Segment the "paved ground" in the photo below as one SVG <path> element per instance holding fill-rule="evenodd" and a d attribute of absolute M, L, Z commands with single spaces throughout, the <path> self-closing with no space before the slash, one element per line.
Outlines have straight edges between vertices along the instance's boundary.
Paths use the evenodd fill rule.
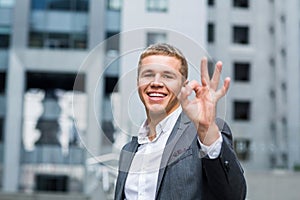
<path fill-rule="evenodd" d="M 264 172 L 246 172 L 246 176 L 248 187 L 248 191 L 247 200 L 300 200 L 300 172 L 292 172 L 280 171 L 276 171 Z"/>

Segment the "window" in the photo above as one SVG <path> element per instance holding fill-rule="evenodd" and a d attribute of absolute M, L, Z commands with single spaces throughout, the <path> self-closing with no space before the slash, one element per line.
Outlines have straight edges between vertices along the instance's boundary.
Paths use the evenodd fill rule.
<path fill-rule="evenodd" d="M 250 63 L 244 62 L 235 62 L 234 65 L 234 80 L 237 81 L 241 81 L 246 82 L 250 80 Z"/>
<path fill-rule="evenodd" d="M 107 32 L 106 35 L 106 51 L 113 50 L 119 51 L 119 32 Z"/>
<path fill-rule="evenodd" d="M 207 3 L 209 6 L 214 6 L 215 2 L 214 0 L 208 0 Z"/>
<path fill-rule="evenodd" d="M 4 121 L 3 117 L 0 117 L 0 142 L 1 144 L 4 140 L 3 135 L 4 137 Z"/>
<path fill-rule="evenodd" d="M 10 36 L 11 35 L 7 34 L 0 33 L 0 49 L 5 49 L 9 48 L 10 44 Z"/>
<path fill-rule="evenodd" d="M 233 0 L 233 6 L 239 8 L 248 8 L 249 6 L 249 1 L 247 0 Z"/>
<path fill-rule="evenodd" d="M 66 175 L 58 175 L 40 174 L 35 175 L 36 189 L 38 191 L 52 191 L 63 192 L 67 192 L 68 190 L 68 176 Z"/>
<path fill-rule="evenodd" d="M 0 72 L 0 94 L 4 94 L 5 93 L 6 81 L 6 73 L 4 72 Z"/>
<path fill-rule="evenodd" d="M 122 4 L 122 0 L 107 0 L 107 9 L 110 10 L 114 10 L 118 11 L 121 10 Z"/>
<path fill-rule="evenodd" d="M 249 159 L 250 149 L 250 140 L 245 138 L 236 138 L 234 141 L 234 148 L 237 155 L 239 159 L 240 160 L 245 161 Z"/>
<path fill-rule="evenodd" d="M 251 105 L 249 101 L 235 101 L 233 106 L 234 108 L 234 113 L 233 111 L 234 116 L 233 116 L 235 120 L 243 120 L 245 121 L 250 120 L 250 107 Z"/>
<path fill-rule="evenodd" d="M 89 0 L 31 0 L 31 7 L 30 26 L 30 30 L 28 34 L 28 46 L 31 47 L 48 48 L 71 49 L 86 49 L 88 41 L 87 31 L 88 15 Z M 63 23 L 67 21 L 67 24 L 58 23 L 56 28 L 54 30 L 52 23 L 57 17 L 62 18 Z M 68 15 L 62 15 L 58 13 L 51 11 L 62 11 Z M 64 27 L 69 27 L 67 32 Z"/>
<path fill-rule="evenodd" d="M 211 58 L 209 58 L 208 61 L 207 65 L 208 67 L 208 71 L 210 79 L 212 78 L 214 72 L 215 66 L 214 60 Z"/>
<path fill-rule="evenodd" d="M 109 95 L 113 92 L 117 92 L 118 90 L 118 77 L 105 77 L 105 95 Z"/>
<path fill-rule="evenodd" d="M 208 23 L 207 34 L 207 40 L 209 43 L 213 43 L 215 40 L 215 25 L 212 23 Z"/>
<path fill-rule="evenodd" d="M 249 27 L 245 26 L 234 26 L 233 29 L 233 43 L 238 44 L 249 44 Z"/>
<path fill-rule="evenodd" d="M 88 11 L 89 1 L 90 0 L 32 0 L 31 5 L 32 9 L 35 10 L 56 10 L 75 11 L 81 11 L 86 12 Z"/>
<path fill-rule="evenodd" d="M 52 91 L 58 88 L 63 90 L 70 91 L 80 91 L 84 92 L 85 86 L 85 78 L 84 74 L 63 73 L 41 72 L 27 72 L 26 77 L 26 90 L 28 90 L 32 88 L 38 88 L 47 91 Z"/>
<path fill-rule="evenodd" d="M 30 32 L 29 37 L 29 44 L 27 44 L 31 47 L 48 48 L 71 49 L 69 48 L 76 49 L 86 49 L 87 47 L 87 35 L 83 33 L 56 33 L 36 32 Z"/>
<path fill-rule="evenodd" d="M 149 45 L 161 42 L 166 42 L 167 36 L 165 33 L 147 33 L 147 46 L 149 46 Z"/>
<path fill-rule="evenodd" d="M 147 11 L 162 12 L 166 12 L 168 8 L 168 0 L 147 0 L 146 4 L 147 8 Z"/>
<path fill-rule="evenodd" d="M 80 119 L 71 113 L 70 112 L 72 106 L 72 102 L 77 105 L 75 109 L 79 109 L 83 116 L 85 116 L 83 107 L 87 104 L 83 101 L 84 95 L 85 83 L 85 78 L 84 74 L 66 73 L 42 72 L 27 72 L 26 77 L 24 99 L 23 126 L 23 137 L 24 149 L 27 150 L 33 149 L 35 145 L 44 146 L 46 145 L 66 147 L 66 140 L 61 140 L 60 134 L 69 135 L 64 139 L 68 139 L 70 145 L 78 145 L 77 129 L 75 129 L 74 121 L 79 120 L 83 123 L 85 119 Z M 39 133 L 39 139 L 34 136 L 34 132 Z M 75 127 L 79 129 L 84 130 L 84 128 Z M 81 100 L 76 99 L 78 96 Z"/>

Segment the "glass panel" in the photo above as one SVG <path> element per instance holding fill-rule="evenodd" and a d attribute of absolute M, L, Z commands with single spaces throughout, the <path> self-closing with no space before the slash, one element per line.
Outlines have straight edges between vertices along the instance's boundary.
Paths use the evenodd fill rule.
<path fill-rule="evenodd" d="M 147 46 L 160 42 L 166 42 L 167 38 L 167 37 L 166 33 L 147 33 Z"/>
<path fill-rule="evenodd" d="M 7 49 L 10 45 L 10 35 L 0 34 L 0 49 Z"/>
<path fill-rule="evenodd" d="M 73 1 L 69 0 L 48 0 L 47 8 L 50 10 L 71 10 Z"/>
<path fill-rule="evenodd" d="M 42 10 L 46 9 L 47 5 L 47 0 L 32 0 L 31 3 L 31 8 L 34 10 Z"/>
<path fill-rule="evenodd" d="M 214 0 L 208 0 L 208 2 L 207 2 L 209 6 L 213 6 L 215 4 Z"/>
<path fill-rule="evenodd" d="M 235 7 L 244 8 L 248 8 L 249 6 L 249 1 L 247 0 L 233 0 L 233 6 Z"/>
<path fill-rule="evenodd" d="M 31 3 L 31 8 L 34 10 L 56 10 L 75 11 L 88 11 L 89 1 L 90 0 L 32 0 Z"/>
<path fill-rule="evenodd" d="M 6 94 L 5 93 L 6 83 L 6 73 L 4 72 L 0 72 L 0 95 Z"/>
<path fill-rule="evenodd" d="M 13 7 L 15 2 L 15 0 L 0 0 L 0 7 Z"/>
<path fill-rule="evenodd" d="M 110 10 L 120 10 L 122 5 L 122 0 L 107 0 L 107 8 Z"/>
<path fill-rule="evenodd" d="M 208 42 L 212 43 L 213 42 L 214 42 L 215 37 L 214 39 L 215 33 L 215 27 L 213 23 L 209 23 L 208 26 L 207 38 Z"/>
<path fill-rule="evenodd" d="M 43 191 L 62 192 L 66 191 L 71 192 L 83 192 L 85 150 L 80 142 L 79 133 L 83 139 L 85 134 L 87 120 L 86 111 L 86 95 L 84 91 L 84 74 L 54 73 L 27 72 L 26 77 L 26 85 L 24 99 L 22 141 L 20 179 L 20 191 L 34 192 L 34 190 Z M 81 116 L 73 115 L 73 104 L 80 113 Z M 74 89 L 74 83 L 76 77 L 76 86 Z"/>
<path fill-rule="evenodd" d="M 150 11 L 162 12 L 166 12 L 168 8 L 168 0 L 147 0 L 147 10 Z"/>
<path fill-rule="evenodd" d="M 234 26 L 233 29 L 233 42 L 239 44 L 249 44 L 249 27 L 245 26 Z"/>
<path fill-rule="evenodd" d="M 72 104 L 73 96 L 77 96 L 72 92 L 76 75 L 70 74 L 44 73 L 35 73 L 31 72 L 27 74 L 27 92 L 25 93 L 24 118 L 24 135 L 23 140 L 25 149 L 31 150 L 37 145 L 58 145 L 62 147 L 74 144 L 79 145 L 76 131 L 72 113 Z M 81 85 L 76 89 L 82 90 L 85 85 Z M 64 142 L 67 138 L 67 143 Z M 84 84 L 83 80 L 81 84 Z"/>
<path fill-rule="evenodd" d="M 75 9 L 77 11 L 88 11 L 89 4 L 89 0 L 76 0 Z"/>
<path fill-rule="evenodd" d="M 250 105 L 251 105 L 249 101 L 235 101 L 234 104 L 234 119 L 237 120 L 249 120 L 250 118 Z"/>
<path fill-rule="evenodd" d="M 234 63 L 234 80 L 237 81 L 249 81 L 250 79 L 250 63 L 247 63 L 238 62 Z"/>

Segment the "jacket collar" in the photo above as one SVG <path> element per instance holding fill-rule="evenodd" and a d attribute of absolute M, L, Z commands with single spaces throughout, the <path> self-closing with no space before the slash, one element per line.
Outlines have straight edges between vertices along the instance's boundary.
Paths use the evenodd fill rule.
<path fill-rule="evenodd" d="M 184 133 L 185 130 L 190 126 L 191 122 L 189 118 L 182 112 L 177 121 L 173 129 L 165 147 L 164 150 L 162 157 L 157 183 L 156 196 L 157 197 L 165 171 L 166 167 L 170 164 L 175 161 L 184 153 L 187 148 L 189 148 L 193 140 L 196 136 L 194 131 L 188 133 Z M 191 133 L 193 134 L 188 134 Z"/>

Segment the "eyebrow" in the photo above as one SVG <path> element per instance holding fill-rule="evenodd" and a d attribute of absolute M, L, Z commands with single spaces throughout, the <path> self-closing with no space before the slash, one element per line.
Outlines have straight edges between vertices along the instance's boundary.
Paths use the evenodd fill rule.
<path fill-rule="evenodd" d="M 165 71 L 159 72 L 159 73 L 172 75 L 177 76 L 177 74 L 175 72 L 167 70 L 163 70 Z M 145 70 L 141 70 L 140 74 L 151 73 L 155 72 L 154 71 L 153 69 L 147 69 Z"/>

